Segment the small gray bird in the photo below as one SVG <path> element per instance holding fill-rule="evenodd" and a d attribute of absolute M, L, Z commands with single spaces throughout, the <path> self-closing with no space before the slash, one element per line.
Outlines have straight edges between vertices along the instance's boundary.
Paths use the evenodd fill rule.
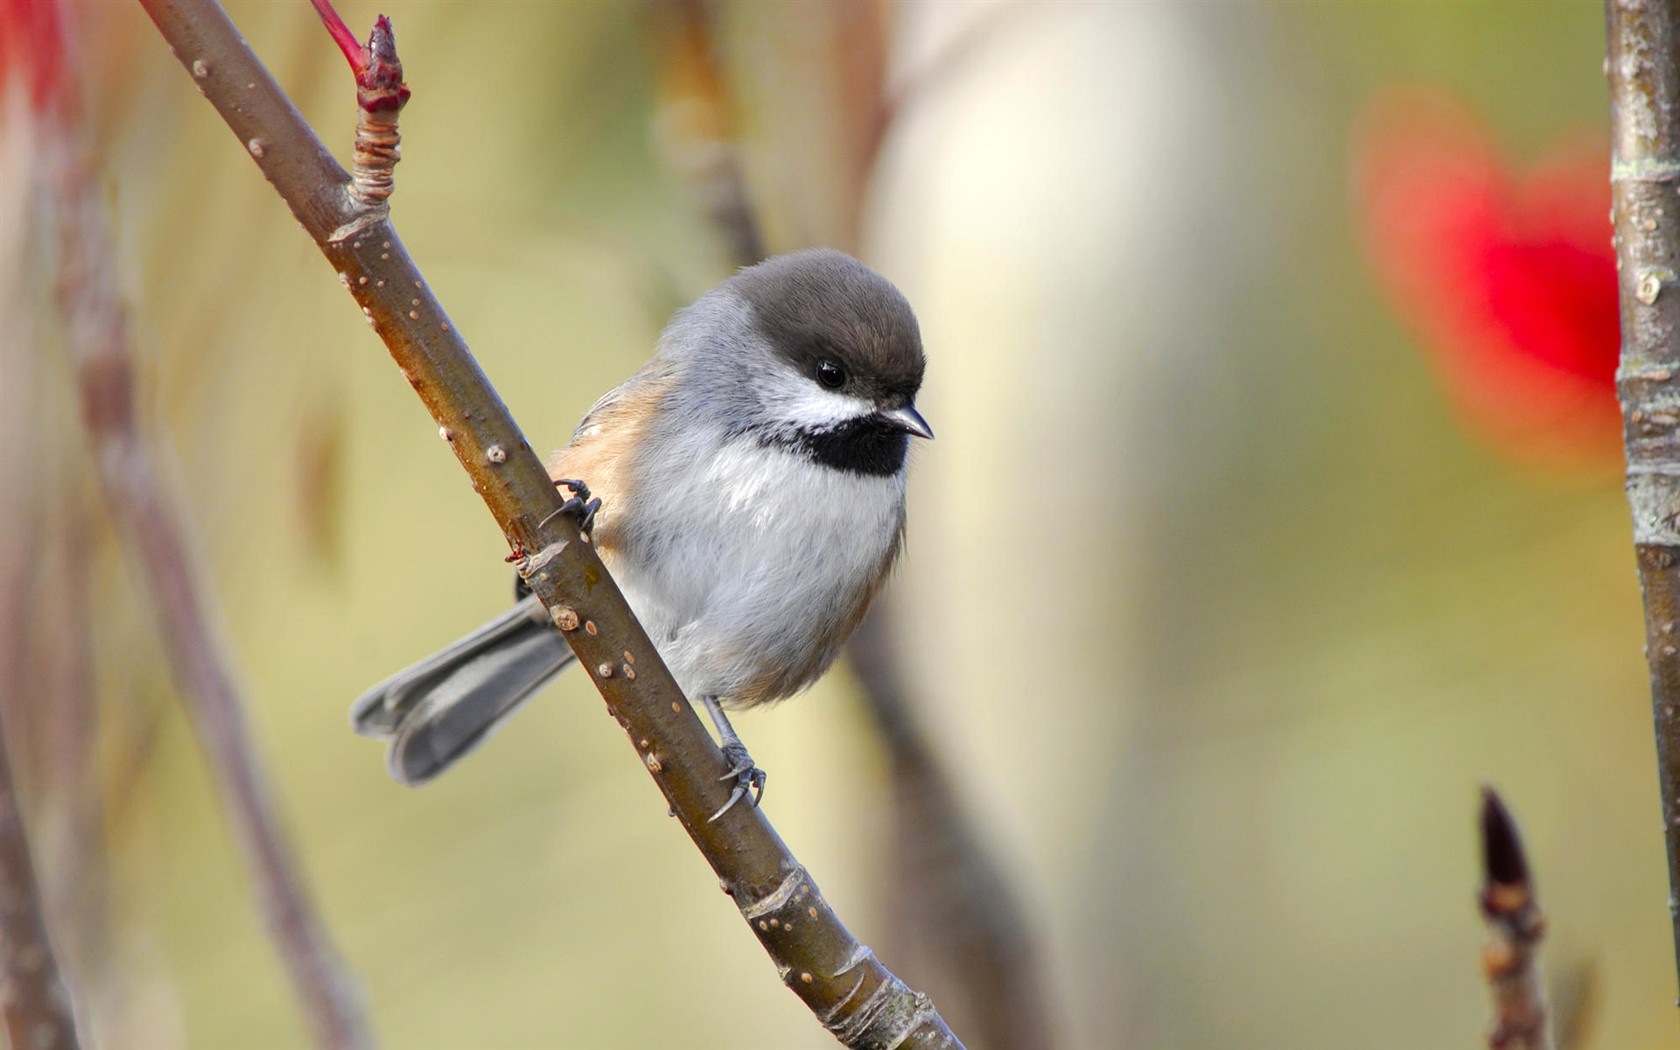
<path fill-rule="evenodd" d="M 687 696 L 699 698 L 715 724 L 736 785 L 715 819 L 751 790 L 756 802 L 765 781 L 722 710 L 768 703 L 803 691 L 830 666 L 885 580 L 903 542 L 909 436 L 933 437 L 914 404 L 926 367 L 918 326 L 909 304 L 889 282 L 842 252 L 818 249 L 778 256 L 742 271 L 673 317 L 648 365 L 597 401 L 548 465 L 603 559 Z M 526 593 L 511 610 L 446 649 L 371 688 L 350 713 L 357 733 L 390 739 L 388 770 L 402 784 L 423 784 L 460 758 L 574 657 L 539 601 Z"/>

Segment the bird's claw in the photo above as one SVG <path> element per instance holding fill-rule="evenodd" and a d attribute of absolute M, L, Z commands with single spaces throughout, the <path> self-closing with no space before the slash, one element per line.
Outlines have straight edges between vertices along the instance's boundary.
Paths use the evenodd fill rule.
<path fill-rule="evenodd" d="M 756 809 L 762 798 L 767 777 L 765 771 L 758 768 L 744 746 L 738 743 L 729 743 L 723 747 L 724 756 L 731 764 L 729 771 L 719 778 L 720 783 L 732 780 L 736 783 L 730 797 L 721 808 L 708 819 L 708 823 L 714 822 L 737 803 L 749 790 L 753 792 L 752 805 Z"/>
<path fill-rule="evenodd" d="M 596 515 L 602 505 L 602 500 L 592 497 L 588 486 L 582 480 L 568 479 L 555 479 L 554 483 L 557 487 L 563 486 L 571 490 L 573 494 L 554 512 L 547 517 L 539 524 L 539 528 L 546 524 L 558 515 L 565 514 L 574 518 L 580 531 L 586 536 L 591 535 Z"/>

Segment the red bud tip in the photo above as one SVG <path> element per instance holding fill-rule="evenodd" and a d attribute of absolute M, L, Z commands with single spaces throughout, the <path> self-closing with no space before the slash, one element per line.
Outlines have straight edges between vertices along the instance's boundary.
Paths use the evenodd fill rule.
<path fill-rule="evenodd" d="M 397 62 L 397 57 L 392 26 L 388 17 L 382 14 L 377 17 L 367 47 L 374 62 L 390 64 Z"/>
<path fill-rule="evenodd" d="M 365 65 L 355 73 L 363 108 L 374 111 L 400 107 L 409 95 L 403 83 L 402 65 L 397 52 L 392 24 L 387 16 L 379 15 L 364 50 Z"/>
<path fill-rule="evenodd" d="M 1505 885 L 1523 885 L 1529 882 L 1529 870 L 1521 839 L 1514 820 L 1498 795 L 1490 786 L 1482 789 L 1482 807 L 1480 819 L 1485 878 L 1487 882 Z"/>

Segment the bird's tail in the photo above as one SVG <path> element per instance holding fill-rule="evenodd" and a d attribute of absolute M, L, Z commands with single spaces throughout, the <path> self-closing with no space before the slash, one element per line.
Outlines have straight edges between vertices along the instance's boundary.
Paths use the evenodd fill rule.
<path fill-rule="evenodd" d="M 445 649 L 372 687 L 351 708 L 352 727 L 361 734 L 390 740 L 387 767 L 396 781 L 413 786 L 429 781 L 477 745 L 527 698 L 575 658 L 538 599 L 527 596 L 509 611 Z"/>

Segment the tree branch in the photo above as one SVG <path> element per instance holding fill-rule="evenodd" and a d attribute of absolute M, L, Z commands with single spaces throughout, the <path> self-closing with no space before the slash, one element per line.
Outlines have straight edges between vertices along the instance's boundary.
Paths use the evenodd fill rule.
<path fill-rule="evenodd" d="M 47 913 L 36 874 L 36 859 L 29 842 L 9 755 L 20 739 L 15 723 L 0 727 L 0 1019 L 11 1047 L 40 1047 L 44 1050 L 71 1050 L 80 1045 L 69 988 L 62 975 L 52 937 L 48 933 Z M 38 702 L 43 696 L 37 681 L 30 681 L 31 661 L 25 659 L 23 621 L 37 611 L 26 607 L 30 596 L 21 588 L 0 589 L 0 692 L 8 712 L 15 712 L 26 702 Z M 28 542 L 32 528 L 0 535 L 0 584 L 22 583 L 21 561 L 40 551 Z"/>
<path fill-rule="evenodd" d="M 354 986 L 319 919 L 286 840 L 271 787 L 261 767 L 234 675 L 218 641 L 191 544 L 169 497 L 167 482 L 138 426 L 127 318 L 110 261 L 110 240 L 81 135 L 76 87 L 65 64 L 55 120 L 50 122 L 43 156 L 57 215 L 60 274 L 58 292 L 81 401 L 83 421 L 104 496 L 127 554 L 143 577 L 173 674 L 221 791 L 227 814 L 251 877 L 258 905 L 320 1046 L 363 1047 L 372 1043 Z"/>
<path fill-rule="evenodd" d="M 655 45 L 660 105 L 654 122 L 661 151 L 668 166 L 679 174 L 712 227 L 724 237 L 730 260 L 736 266 L 751 266 L 766 257 L 763 235 L 745 181 L 742 156 L 736 132 L 737 120 L 729 101 L 718 56 L 718 44 L 703 0 L 663 0 L 649 6 L 648 15 Z"/>
<path fill-rule="evenodd" d="M 349 182 L 217 5 L 199 0 L 140 0 L 173 51 L 326 256 L 422 399 L 510 543 L 521 573 L 552 614 L 685 830 L 705 857 L 792 989 L 841 1042 L 858 1047 L 960 1046 L 928 999 L 908 988 L 851 936 L 759 809 L 737 805 L 713 824 L 706 821 L 727 799 L 726 762 L 682 694 L 594 551 L 560 508 L 560 495 L 399 241 L 383 204 L 361 204 L 347 191 Z"/>
<path fill-rule="evenodd" d="M 1608 70 L 1611 97 L 1613 216 L 1618 255 L 1622 341 L 1618 386 L 1623 411 L 1628 493 L 1644 604 L 1663 822 L 1666 837 L 1677 967 L 1680 972 L 1680 637 L 1675 633 L 1680 619 L 1680 381 L 1680 287 L 1675 287 L 1680 256 L 1680 210 L 1675 206 L 1680 183 L 1680 6 L 1673 0 L 1607 0 Z"/>
<path fill-rule="evenodd" d="M 986 845 L 916 719 L 897 650 L 891 607 L 873 609 L 847 649 L 892 767 L 895 855 L 908 882 L 898 912 L 905 926 L 918 931 L 950 986 L 940 992 L 959 998 L 951 1014 L 989 1048 L 1054 1046 L 1054 1029 L 1038 974 L 1038 952 L 1024 908 L 999 862 Z"/>
<path fill-rule="evenodd" d="M 1545 933 L 1545 918 L 1538 905 L 1527 861 L 1515 821 L 1493 789 L 1484 787 L 1480 821 L 1484 874 L 1479 904 L 1491 936 L 1481 955 L 1493 1002 L 1495 1019 L 1486 1036 L 1490 1050 L 1554 1050 L 1555 1046 L 1550 1027 L 1543 978 L 1537 962 L 1538 947 Z"/>
<path fill-rule="evenodd" d="M 0 439 L 9 454 L 0 465 L 0 485 L 7 497 L 0 519 L 0 706 L 7 722 L 0 730 L 0 1019 L 11 1047 L 75 1048 L 79 1043 L 74 1010 L 49 929 L 49 916 L 37 872 L 41 845 L 31 846 L 12 761 L 15 752 L 23 765 L 28 756 L 26 719 L 62 696 L 30 636 L 43 615 L 30 586 L 45 551 L 44 494 L 35 490 L 31 471 L 18 468 L 48 445 L 32 379 L 36 357 L 27 310 L 19 309 L 23 286 L 34 267 L 27 210 L 33 202 L 37 143 L 50 133 L 52 91 L 64 41 L 56 4 L 37 4 L 6 12 L 6 32 L 0 35 L 0 376 Z M 13 104 L 27 90 L 27 105 Z"/>
<path fill-rule="evenodd" d="M 67 987 L 61 976 L 47 931 L 41 899 L 6 749 L 0 745 L 0 1007 L 10 1046 L 49 1050 L 68 1050 L 79 1045 L 74 1015 Z"/>

